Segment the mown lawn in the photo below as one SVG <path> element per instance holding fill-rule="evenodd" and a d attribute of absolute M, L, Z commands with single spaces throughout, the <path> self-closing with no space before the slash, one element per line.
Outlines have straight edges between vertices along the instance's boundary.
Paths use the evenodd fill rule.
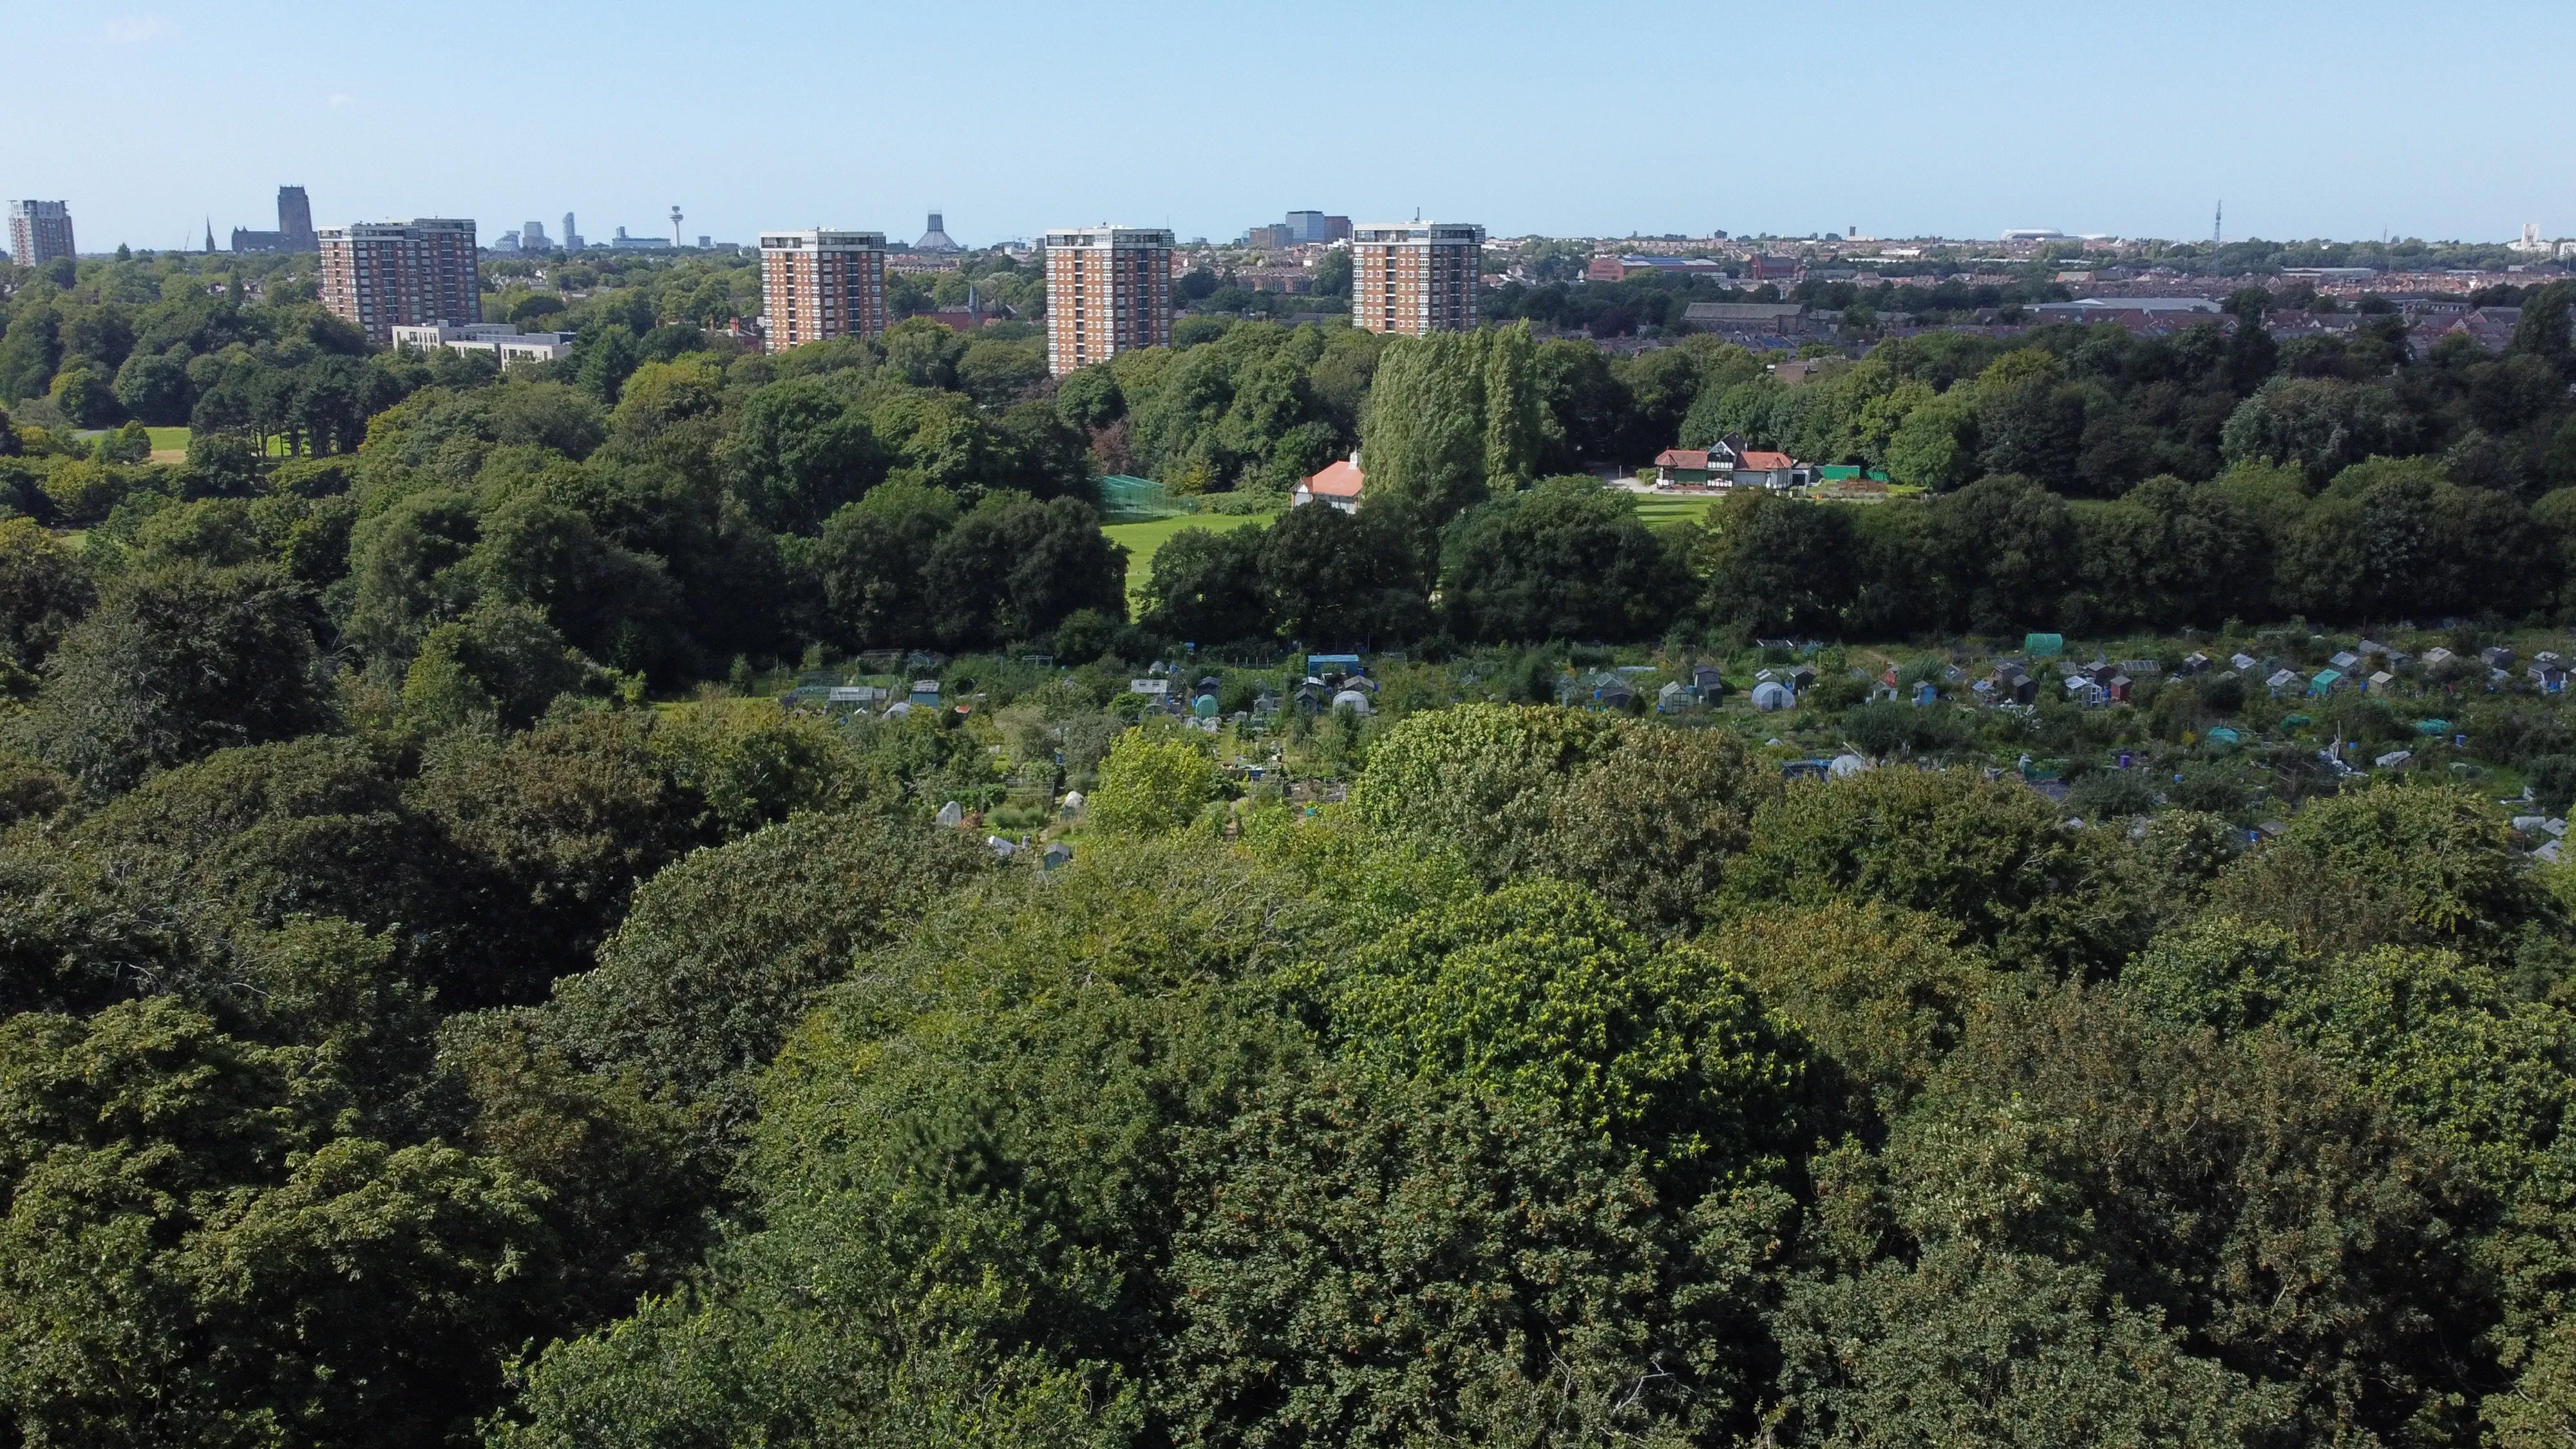
<path fill-rule="evenodd" d="M 1166 541 L 1185 528 L 1196 527 L 1222 532 L 1249 524 L 1266 523 L 1271 515 L 1233 514 L 1209 514 L 1176 517 L 1145 522 L 1103 525 L 1104 535 L 1129 549 L 1126 589 L 1131 602 L 1139 598 L 1149 578 L 1152 557 Z"/>
<path fill-rule="evenodd" d="M 1641 495 L 1636 498 L 1638 516 L 1651 527 L 1676 522 L 1698 522 L 1721 500 L 1714 496 L 1669 496 Z"/>
<path fill-rule="evenodd" d="M 156 462 L 174 462 L 182 460 L 191 438 L 190 427 L 146 427 Z M 271 438 L 268 444 L 268 457 L 286 457 L 284 438 Z"/>

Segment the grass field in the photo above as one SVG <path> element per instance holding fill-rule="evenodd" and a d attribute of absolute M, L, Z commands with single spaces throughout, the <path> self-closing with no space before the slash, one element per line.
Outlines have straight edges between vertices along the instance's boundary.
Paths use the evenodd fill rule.
<path fill-rule="evenodd" d="M 1104 525 L 1103 531 L 1111 540 L 1127 547 L 1130 551 L 1126 587 L 1130 600 L 1138 598 L 1150 576 L 1150 565 L 1154 553 L 1175 534 L 1185 528 L 1196 527 L 1222 532 L 1251 523 L 1267 521 L 1269 515 L 1229 514 L 1208 514 L 1176 517 L 1145 522 Z"/>
<path fill-rule="evenodd" d="M 1721 500 L 1715 496 L 1686 497 L 1643 495 L 1636 498 L 1638 516 L 1651 527 L 1674 522 L 1697 522 Z"/>
<path fill-rule="evenodd" d="M 186 450 L 190 441 L 191 429 L 183 427 L 147 427 L 153 453 L 152 461 L 162 463 L 176 463 L 184 460 Z M 268 445 L 268 457 L 285 457 L 283 438 L 272 438 Z"/>

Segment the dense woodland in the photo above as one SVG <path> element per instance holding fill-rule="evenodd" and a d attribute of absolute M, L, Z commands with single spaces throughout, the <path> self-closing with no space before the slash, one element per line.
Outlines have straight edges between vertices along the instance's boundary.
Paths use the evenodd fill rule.
<path fill-rule="evenodd" d="M 1040 870 L 926 821 L 963 731 L 924 718 L 847 728 L 718 700 L 669 712 L 561 705 L 528 731 L 440 730 L 384 716 L 195 758 L 91 804 L 21 768 L 0 853 L 0 1192 L 0 1414 L 27 1443 L 567 1444 L 1360 1442 L 2558 1444 L 2576 1413 L 2576 1344 L 2567 1319 L 2571 1034 L 2564 882 L 2526 862 L 2475 794 L 2435 784 L 2361 789 L 2310 804 L 2280 840 L 2241 855 L 2224 821 L 2175 809 L 2126 829 L 2069 829 L 2042 795 L 1968 771 L 1887 770 L 1792 786 L 1727 734 L 1554 709 L 1471 705 L 1414 714 L 1376 739 L 1348 806 L 1231 805 L 1197 737 L 1147 725 L 1110 741 L 1071 865 Z M 1092 705 L 1051 684 L 1010 707 L 1068 721 Z"/>
<path fill-rule="evenodd" d="M 138 257 L 20 281 L 7 306 L 0 538 L 0 1433 L 32 1445 L 1773 1444 L 2564 1445 L 2576 1424 L 2573 884 L 2469 786 L 2315 781 L 2264 844 L 2188 785 L 2079 796 L 2090 825 L 2010 776 L 1900 764 L 1974 755 L 1894 738 L 1879 769 L 1796 784 L 1732 730 L 1474 699 L 1462 674 L 1375 718 L 1293 719 L 1286 749 L 1349 798 L 1310 806 L 1222 769 L 1209 737 L 1143 714 L 1127 676 L 1180 644 L 1409 643 L 1425 658 L 1557 639 L 1727 646 L 1776 631 L 1844 638 L 2443 615 L 2565 622 L 2576 481 L 2565 299 L 2544 292 L 2505 356 L 2383 332 L 2291 347 L 2225 324 L 2156 340 L 2076 327 L 1889 344 L 1793 385 L 1707 338 L 1622 358 L 1516 327 L 1410 343 L 1253 320 L 1049 382 L 1030 339 L 903 322 L 881 339 L 743 355 L 682 307 L 715 273 L 643 266 L 564 304 L 581 355 L 533 374 L 367 351 L 276 261 L 256 276 Z M 1752 497 L 1661 531 L 1579 470 L 1725 435 L 1888 470 L 1923 495 L 1852 506 Z M 1145 473 L 1211 507 L 1253 506 L 1356 446 L 1371 480 L 1356 517 L 1317 507 L 1168 543 L 1136 613 L 1093 501 L 1101 472 Z M 831 719 L 762 696 L 863 650 L 939 672 L 958 707 Z M 2462 718 L 2562 803 L 2576 782 L 2564 702 L 2508 690 Z M 949 800 L 1073 849 L 1053 864 L 932 822 Z M 1561 651 L 1544 646 L 1473 693 L 1528 698 Z M 148 426 L 192 425 L 185 459 L 151 462 Z M 1044 805 L 1005 820 L 1006 779 Z"/>

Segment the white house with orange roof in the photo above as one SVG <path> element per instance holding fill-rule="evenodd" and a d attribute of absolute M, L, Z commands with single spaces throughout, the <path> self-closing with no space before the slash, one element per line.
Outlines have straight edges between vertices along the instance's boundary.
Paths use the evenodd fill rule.
<path fill-rule="evenodd" d="M 1355 513 L 1360 505 L 1364 484 L 1364 474 L 1360 465 L 1361 454 L 1356 450 L 1346 459 L 1336 461 L 1299 482 L 1292 492 L 1292 506 L 1321 502 L 1347 513 Z"/>

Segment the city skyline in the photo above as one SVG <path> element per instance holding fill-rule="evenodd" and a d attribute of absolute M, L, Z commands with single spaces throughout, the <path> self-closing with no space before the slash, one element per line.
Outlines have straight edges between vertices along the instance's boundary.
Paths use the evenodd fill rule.
<path fill-rule="evenodd" d="M 1861 240 L 1971 242 L 2027 240 L 2031 235 L 2188 243 L 2206 240 L 2220 230 L 2228 242 L 2258 238 L 2274 242 L 2323 241 L 2360 242 L 2387 239 L 2473 244 L 2502 244 L 2537 233 L 2552 239 L 2576 237 L 2576 213 L 2564 225 L 2526 219 L 2493 236 L 2413 232 L 2389 227 L 2371 234 L 2269 233 L 2224 225 L 2224 199 L 2212 199 L 2208 220 L 2201 231 L 2125 232 L 2059 224 L 2011 225 L 1979 232 L 1899 227 L 1875 230 L 1855 225 L 1837 229 L 1819 227 L 1796 231 L 1711 225 L 1692 230 L 1654 230 L 1637 226 L 1575 230 L 1485 228 L 1494 237 L 1534 236 L 1649 241 L 1766 237 L 1784 241 L 1839 240 L 1854 232 Z M 1231 245 L 1282 216 L 1325 215 L 1296 205 L 1274 205 L 1268 211 L 1198 230 L 1165 224 L 1181 245 Z M 121 242 L 137 250 L 202 251 L 204 231 L 258 231 L 222 221 L 220 210 L 175 225 L 175 240 L 160 244 L 124 238 L 85 249 L 83 255 L 109 253 Z M 981 250 L 1013 243 L 1040 245 L 1048 226 L 984 233 L 966 225 L 945 228 L 947 232 L 966 232 L 963 250 Z M 329 225 L 352 225 L 403 220 L 405 213 L 423 208 L 397 205 L 382 215 L 337 215 L 327 205 L 306 213 L 314 217 L 330 216 Z M 518 234 L 522 224 L 497 221 L 507 208 L 444 208 L 445 215 L 497 218 L 488 224 L 487 248 L 505 232 Z M 656 231 L 633 232 L 627 223 L 612 220 L 603 235 L 579 234 L 590 248 L 606 247 L 613 236 L 629 233 L 648 246 L 658 244 Z M 755 222 L 739 234 L 698 233 L 748 250 L 758 250 L 757 232 L 778 229 Z M 885 231 L 895 249 L 903 249 L 900 234 L 909 228 L 897 217 L 867 228 Z M 935 206 L 916 209 L 910 214 L 940 219 L 944 211 Z M 114 192 L 102 190 L 94 193 L 112 214 Z M 77 217 L 84 211 L 81 196 L 68 197 L 69 210 Z M 825 230 L 846 230 L 864 223 L 838 223 L 820 222 Z M 548 233 L 548 246 L 560 247 L 566 236 Z M 566 223 L 585 209 L 574 206 L 561 214 Z M 302 193 L 306 188 L 290 186 L 280 189 Z M 667 209 L 657 222 L 668 226 Z"/>
<path fill-rule="evenodd" d="M 2546 57 L 2576 50 L 2576 9 L 2510 0 L 2456 22 L 2480 51 L 2486 106 L 2411 106 L 2368 77 L 2417 65 L 2414 14 L 2386 2 L 2168 6 L 2151 25 L 2080 25 L 2036 4 L 1991 4 L 1966 17 L 1862 0 L 1827 9 L 1734 11 L 1653 0 L 1590 32 L 1539 6 L 1435 4 L 1389 17 L 1330 0 L 1296 17 L 1314 47 L 1276 44 L 1272 18 L 1136 4 L 1121 25 L 1009 0 L 985 20 L 1023 38 L 1017 50 L 1157 99 L 1142 131 L 1155 165 L 1100 168 L 1085 128 L 1046 123 L 1037 99 L 960 85 L 950 17 L 928 12 L 850 13 L 792 0 L 763 25 L 796 23 L 809 41 L 782 57 L 692 11 L 574 5 L 544 12 L 465 3 L 454 26 L 419 28 L 398 15 L 270 1 L 221 8 L 190 2 L 125 13 L 45 11 L 24 23 L 22 41 L 62 63 L 30 69 L 0 108 L 25 131 L 40 117 L 74 117 L 0 168 L 0 194 L 73 199 L 87 246 L 187 247 L 204 224 L 258 226 L 280 178 L 301 179 L 324 226 L 422 213 L 517 219 L 577 211 L 595 234 L 663 235 L 675 200 L 699 232 L 741 242 L 775 225 L 883 227 L 899 237 L 932 208 L 969 244 L 1035 235 L 1074 216 L 1223 239 L 1290 206 L 1369 216 L 1481 216 L 1495 236 L 1840 232 L 1983 237 L 2017 225 L 2192 240 L 2224 196 L 2230 236 L 2506 240 L 2528 222 L 2576 235 L 2576 177 L 2553 153 L 2576 116 Z M 859 44 L 873 56 L 867 148 L 762 148 L 712 104 L 638 105 L 647 95 L 698 95 L 711 75 L 760 74 L 773 92 L 829 91 L 827 72 Z M 531 109 L 488 48 L 497 33 L 521 53 L 569 56 L 548 106 Z M 1387 60 L 1346 68 L 1298 59 L 1366 22 Z M 1763 59 L 1777 86 L 1702 83 L 1692 58 Z M 1584 53 L 1651 55 L 1627 82 Z M 1369 144 L 1391 115 L 1415 133 L 1400 149 Z M 1406 69 L 1400 59 L 1437 43 L 1454 63 Z M 417 102 L 413 77 L 440 75 L 438 104 Z M 114 108 L 94 95 L 102 67 L 120 80 Z M 260 106 L 239 104 L 243 74 L 263 76 Z"/>
<path fill-rule="evenodd" d="M 1480 227 L 1485 236 L 1497 239 L 1536 238 L 1665 244 L 1698 242 L 1861 243 L 1918 243 L 1961 246 L 2026 243 L 2036 239 L 2187 244 L 2207 243 L 2221 227 L 2214 214 L 2210 231 L 2199 233 L 2125 233 L 2064 227 L 2012 227 L 1981 233 L 1897 229 L 1873 232 L 1859 227 L 1792 232 L 1715 227 L 1691 232 L 1604 229 L 1585 231 L 1511 231 Z M 743 236 L 696 233 L 674 249 L 670 238 L 634 232 L 624 223 L 610 222 L 607 237 L 572 230 L 577 210 L 563 212 L 558 232 L 546 232 L 544 221 L 500 222 L 498 209 L 450 208 L 450 213 L 477 222 L 482 231 L 482 250 L 508 255 L 526 227 L 536 227 L 542 242 L 539 251 L 561 251 L 568 239 L 581 243 L 573 250 L 613 250 L 621 240 L 632 239 L 640 248 L 665 252 L 713 249 L 758 253 L 760 234 L 780 229 L 754 226 Z M 2527 220 L 2500 236 L 2430 236 L 2385 229 L 2374 235 L 2267 236 L 2224 229 L 2226 243 L 2254 240 L 2277 244 L 2415 242 L 2437 245 L 2501 246 L 2540 239 L 2565 243 L 2576 238 L 2576 225 L 2561 227 Z M 1204 234 L 1182 236 L 1183 229 L 1166 226 L 1157 229 L 1174 233 L 1176 248 L 1245 246 L 1268 249 L 1301 244 L 1303 238 L 1264 235 L 1289 229 L 1257 218 L 1231 228 L 1217 227 Z M 124 241 L 136 251 L 202 253 L 208 232 L 217 235 L 217 252 L 295 250 L 270 245 L 240 246 L 223 243 L 224 226 L 211 213 L 185 225 L 181 238 L 162 246 Z M 945 238 L 951 230 L 966 230 L 971 240 L 930 250 L 980 251 L 1008 246 L 1042 248 L 1049 227 L 983 236 L 963 227 L 943 230 L 938 224 L 943 214 L 934 208 L 922 214 L 931 219 L 931 231 Z M 379 216 L 342 218 L 329 225 L 402 224 L 406 207 Z M 899 220 L 866 230 L 886 230 L 889 251 L 915 249 L 895 234 L 908 229 Z M 232 226 L 232 240 L 274 238 L 279 234 Z M 83 209 L 80 197 L 52 201 L 77 219 Z M 80 256 L 110 255 L 118 243 L 83 247 Z M 1289 207 L 1287 217 L 1326 216 L 1321 212 Z M 822 231 L 848 231 L 851 226 L 825 224 Z M 1325 219 L 1348 226 L 1348 217 L 1334 216 Z M 1347 234 L 1313 240 L 1349 241 Z M 301 193 L 304 188 L 285 185 L 280 191 Z M 498 245 L 506 235 L 512 245 Z"/>

